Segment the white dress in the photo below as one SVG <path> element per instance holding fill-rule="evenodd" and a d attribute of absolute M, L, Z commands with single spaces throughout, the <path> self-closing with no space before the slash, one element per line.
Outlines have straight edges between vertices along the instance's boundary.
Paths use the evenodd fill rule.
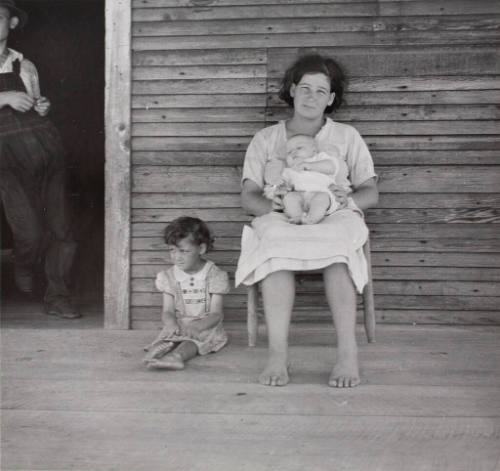
<path fill-rule="evenodd" d="M 235 284 L 251 285 L 262 280 L 271 273 L 282 270 L 297 271 L 322 269 L 334 263 L 346 263 L 357 291 L 361 292 L 368 279 L 367 265 L 362 248 L 368 237 L 368 229 L 364 221 L 362 212 L 352 203 L 348 208 L 336 211 L 315 225 L 302 225 L 290 224 L 282 213 L 272 212 L 254 219 L 250 226 L 244 225 L 241 244 L 241 251 L 235 276 Z M 371 155 L 363 139 L 352 126 L 335 122 L 327 117 L 326 123 L 314 137 L 320 150 L 338 158 L 339 170 L 335 178 L 337 184 L 351 190 L 376 176 Z M 267 161 L 278 156 L 284 157 L 286 153 L 286 129 L 284 120 L 274 125 L 263 129 L 255 135 L 248 147 L 243 168 L 242 181 L 250 179 L 260 187 L 264 188 L 264 168 Z"/>
<path fill-rule="evenodd" d="M 202 270 L 194 274 L 189 274 L 174 266 L 159 273 L 156 278 L 155 285 L 160 292 L 168 294 L 174 297 L 176 319 L 181 328 L 196 320 L 204 318 L 209 312 L 212 294 L 227 294 L 230 290 L 228 274 L 219 268 L 211 261 L 207 260 Z M 227 343 L 228 339 L 221 321 L 212 328 L 204 332 L 200 339 L 178 334 L 171 335 L 164 327 L 153 342 L 144 349 L 147 351 L 159 343 L 170 342 L 171 349 L 178 343 L 188 340 L 196 344 L 200 355 L 218 351 Z"/>

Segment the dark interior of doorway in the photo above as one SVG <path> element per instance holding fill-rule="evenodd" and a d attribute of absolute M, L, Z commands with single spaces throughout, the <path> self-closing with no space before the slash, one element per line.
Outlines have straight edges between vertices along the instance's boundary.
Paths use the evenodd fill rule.
<path fill-rule="evenodd" d="M 38 67 L 42 95 L 48 96 L 52 103 L 50 117 L 60 131 L 67 150 L 68 182 L 74 214 L 74 226 L 78 244 L 78 250 L 73 269 L 73 290 L 77 303 L 84 304 L 102 305 L 104 260 L 104 35 L 104 0 L 32 0 L 16 2 L 29 13 L 29 20 L 23 31 L 12 34 L 9 40 L 9 47 L 20 51 Z M 19 298 L 8 272 L 7 257 L 2 256 L 2 300 Z M 2 214 L 2 255 L 12 247 L 12 237 Z"/>

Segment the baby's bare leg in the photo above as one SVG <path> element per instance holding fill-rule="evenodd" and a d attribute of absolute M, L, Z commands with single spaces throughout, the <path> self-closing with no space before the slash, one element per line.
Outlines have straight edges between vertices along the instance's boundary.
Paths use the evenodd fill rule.
<path fill-rule="evenodd" d="M 196 356 L 198 352 L 196 344 L 190 341 L 182 341 L 174 351 L 166 355 L 161 359 L 153 359 L 147 363 L 148 368 L 180 370 L 185 368 L 185 362 L 186 362 Z"/>
<path fill-rule="evenodd" d="M 263 301 L 267 327 L 269 348 L 268 355 L 268 362 L 266 367 L 259 377 L 259 382 L 264 385 L 277 386 L 285 386 L 289 381 L 288 366 L 288 337 L 291 314 L 294 301 L 295 291 L 295 282 L 294 273 L 289 271 L 278 271 L 267 276 L 262 282 Z"/>
<path fill-rule="evenodd" d="M 311 197 L 309 205 L 309 209 L 307 213 L 304 217 L 302 222 L 305 224 L 315 224 L 321 221 L 325 216 L 330 205 L 330 195 L 325 192 L 315 192 Z"/>
<path fill-rule="evenodd" d="M 357 386 L 360 382 L 356 340 L 355 335 L 356 311 L 356 293 L 355 288 L 348 272 L 347 265 L 342 263 L 337 263 L 327 267 L 324 271 L 324 281 L 327 300 L 333 315 L 334 323 L 337 336 L 337 360 L 330 377 L 329 381 L 329 385 L 333 387 L 352 387 Z"/>
<path fill-rule="evenodd" d="M 292 191 L 286 194 L 283 198 L 284 210 L 285 214 L 289 217 L 291 223 L 298 224 L 302 221 L 303 210 L 303 198 L 301 193 Z"/>

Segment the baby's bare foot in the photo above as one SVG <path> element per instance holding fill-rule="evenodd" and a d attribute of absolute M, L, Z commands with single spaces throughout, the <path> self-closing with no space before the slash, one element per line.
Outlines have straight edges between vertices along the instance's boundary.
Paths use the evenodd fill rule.
<path fill-rule="evenodd" d="M 264 385 L 275 386 L 285 386 L 289 381 L 289 365 L 286 354 L 270 354 L 266 368 L 264 370 L 259 377 L 259 383 Z"/>
<path fill-rule="evenodd" d="M 326 213 L 324 212 L 316 212 L 312 211 L 307 214 L 304 214 L 302 219 L 302 223 L 306 225 L 310 225 L 319 223 L 322 219 L 324 219 Z"/>
<path fill-rule="evenodd" d="M 355 350 L 354 352 L 340 353 L 337 362 L 332 371 L 328 384 L 332 387 L 343 388 L 354 387 L 360 384 L 359 370 L 357 357 L 357 353 Z"/>
<path fill-rule="evenodd" d="M 185 365 L 182 358 L 179 354 L 173 353 L 172 354 L 168 354 L 161 359 L 162 360 L 157 359 L 153 359 L 147 363 L 148 368 L 159 369 L 163 369 L 180 370 L 184 369 Z"/>
<path fill-rule="evenodd" d="M 301 224 L 302 222 L 302 216 L 298 216 L 292 217 L 290 215 L 288 222 L 291 224 Z"/>

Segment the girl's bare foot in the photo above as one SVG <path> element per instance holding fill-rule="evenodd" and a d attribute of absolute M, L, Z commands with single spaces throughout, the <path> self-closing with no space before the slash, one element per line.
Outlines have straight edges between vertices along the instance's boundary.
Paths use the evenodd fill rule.
<path fill-rule="evenodd" d="M 357 351 L 344 352 L 343 353 L 339 352 L 337 362 L 332 371 L 328 384 L 332 387 L 343 388 L 354 387 L 360 384 L 359 369 L 357 355 Z"/>
<path fill-rule="evenodd" d="M 268 363 L 266 367 L 259 377 L 259 383 L 264 385 L 275 386 L 285 386 L 289 381 L 289 364 L 286 354 L 278 354 L 274 353 L 269 355 Z"/>
<path fill-rule="evenodd" d="M 153 359 L 147 363 L 148 368 L 161 369 L 180 370 L 184 369 L 185 365 L 183 360 L 180 354 L 174 353 L 170 353 L 172 354 L 168 354 L 161 359 Z"/>

